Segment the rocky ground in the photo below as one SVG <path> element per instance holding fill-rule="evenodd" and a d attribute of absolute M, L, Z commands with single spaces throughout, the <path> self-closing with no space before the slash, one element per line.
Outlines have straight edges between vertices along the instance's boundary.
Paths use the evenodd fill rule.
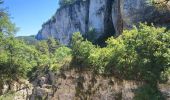
<path fill-rule="evenodd" d="M 50 71 L 49 71 L 44 74 L 38 75 L 32 79 L 31 83 L 27 83 L 29 88 L 24 88 L 16 92 L 14 100 L 28 100 L 26 99 L 33 100 L 61 100 L 132 100 L 135 95 L 135 92 L 138 87 L 142 84 L 141 82 L 133 81 L 120 80 L 116 78 L 112 77 L 106 77 L 98 75 L 94 75 L 89 71 L 82 71 L 84 72 L 73 70 L 66 70 L 59 73 L 54 73 Z M 166 84 L 160 84 L 159 87 L 164 96 L 166 96 L 167 100 L 170 100 L 170 86 L 169 82 Z"/>

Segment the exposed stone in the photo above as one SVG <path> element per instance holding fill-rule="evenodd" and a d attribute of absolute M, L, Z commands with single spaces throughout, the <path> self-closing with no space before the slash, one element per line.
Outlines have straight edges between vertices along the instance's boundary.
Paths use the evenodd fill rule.
<path fill-rule="evenodd" d="M 53 17 L 53 18 L 49 20 L 49 21 L 44 24 L 43 24 L 42 28 L 39 32 L 36 37 L 38 39 L 47 39 L 49 37 L 54 37 L 59 40 L 60 43 L 64 44 L 68 44 L 73 33 L 76 32 L 81 31 L 83 35 L 84 32 L 85 34 L 85 27 L 86 11 L 86 2 L 77 2 L 74 4 L 66 6 L 63 8 L 58 9 L 56 13 Z M 55 22 L 54 20 L 55 18 Z"/>
<path fill-rule="evenodd" d="M 54 16 L 48 21 L 44 24 L 43 23 L 42 28 L 38 33 L 36 37 L 38 39 L 46 39 L 49 37 L 53 37 L 59 40 L 61 43 L 66 45 L 69 44 L 71 37 L 74 32 L 81 32 L 84 36 L 89 37 L 94 37 L 93 39 L 98 40 L 96 39 L 101 39 L 101 37 L 106 38 L 109 36 L 113 35 L 117 36 L 117 35 L 121 34 L 123 29 L 130 28 L 135 24 L 137 24 L 140 22 L 147 22 L 162 25 L 169 25 L 170 21 L 169 19 L 170 15 L 170 5 L 169 1 L 165 3 L 163 9 L 159 9 L 150 3 L 146 0 L 77 0 L 75 3 L 59 8 Z M 96 33 L 92 35 L 93 34 L 87 34 L 91 29 L 95 30 Z M 160 0 L 156 0 L 161 3 L 163 2 Z"/>
<path fill-rule="evenodd" d="M 28 87 L 30 88 L 21 88 L 25 85 L 22 85 L 18 91 L 15 94 L 14 100 L 28 100 L 26 99 L 33 100 L 60 100 L 81 100 L 79 99 L 86 100 L 133 100 L 136 91 L 142 84 L 142 82 L 136 81 L 122 80 L 118 79 L 113 76 L 106 76 L 108 77 L 101 75 L 94 75 L 93 72 L 89 71 L 77 71 L 74 69 L 64 70 L 65 77 L 59 77 L 61 73 L 57 74 L 59 75 L 54 76 L 54 80 L 57 82 L 55 84 L 51 85 L 51 83 L 43 84 L 42 87 L 38 86 L 31 85 L 31 83 Z M 168 84 L 160 84 L 159 87 L 160 90 L 166 98 L 168 100 L 170 99 L 170 85 Z M 40 77 L 46 77 L 47 80 L 50 80 L 50 77 L 47 77 L 48 73 L 47 73 Z M 49 73 L 54 74 L 55 73 L 51 72 Z M 36 79 L 35 77 L 35 82 L 37 82 Z"/>

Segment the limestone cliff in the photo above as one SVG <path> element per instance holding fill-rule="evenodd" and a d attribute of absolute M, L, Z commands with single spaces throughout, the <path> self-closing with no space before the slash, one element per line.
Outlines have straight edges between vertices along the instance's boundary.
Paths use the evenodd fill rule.
<path fill-rule="evenodd" d="M 169 18 L 170 16 L 170 1 L 164 0 L 157 0 L 157 4 L 162 4 L 161 7 L 156 7 L 148 2 L 148 0 L 79 0 L 74 3 L 60 8 L 59 8 L 52 18 L 48 21 L 42 25 L 42 28 L 38 33 L 36 37 L 38 39 L 46 39 L 49 37 L 54 37 L 59 40 L 62 44 L 68 44 L 73 33 L 76 32 L 80 31 L 85 37 L 91 37 L 95 40 L 100 39 L 106 39 L 110 36 L 113 35 L 117 36 L 117 35 L 121 34 L 123 29 L 130 28 L 135 24 L 137 24 L 140 22 L 146 22 L 153 23 L 159 25 L 165 25 L 167 26 L 170 22 Z M 94 35 L 90 34 L 87 33 L 92 30 L 96 31 Z"/>

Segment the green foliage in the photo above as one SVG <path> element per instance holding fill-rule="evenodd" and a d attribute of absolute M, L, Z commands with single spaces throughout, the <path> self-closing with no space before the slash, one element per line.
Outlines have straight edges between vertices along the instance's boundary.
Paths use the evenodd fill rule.
<path fill-rule="evenodd" d="M 0 94 L 2 94 L 2 87 L 4 82 L 8 80 L 13 81 L 13 80 L 17 80 L 21 78 L 26 78 L 27 75 L 31 75 L 29 73 L 35 69 L 35 67 L 40 68 L 40 66 L 44 66 L 44 67 L 48 65 L 49 66 L 54 63 L 56 63 L 51 59 L 55 59 L 53 55 L 54 55 L 55 50 L 57 49 L 59 45 L 55 40 L 50 38 L 50 39 L 38 42 L 35 43 L 37 44 L 32 45 L 32 43 L 28 44 L 30 43 L 24 43 L 27 42 L 27 38 L 26 36 L 26 41 L 23 41 L 23 39 L 17 38 L 15 38 L 15 34 L 16 30 L 15 25 L 11 22 L 7 13 L 3 10 L 0 10 L 3 12 L 0 12 L 0 80 L 1 78 L 0 84 L 1 82 L 0 89 Z M 32 36 L 28 39 L 32 40 L 33 36 Z"/>
<path fill-rule="evenodd" d="M 55 54 L 54 54 L 57 62 L 61 62 L 64 58 L 71 56 L 72 50 L 70 48 L 66 47 L 62 46 L 64 47 L 58 47 L 60 48 L 56 49 Z"/>
<path fill-rule="evenodd" d="M 31 70 L 32 66 L 35 66 L 36 65 L 33 60 L 32 58 L 33 56 L 32 49 L 28 47 L 21 41 L 17 40 L 13 37 L 9 37 L 8 39 L 7 37 L 5 42 L 4 40 L 4 45 L 2 46 L 0 46 L 4 49 L 2 50 L 3 54 L 0 54 L 1 59 L 0 63 L 1 73 L 1 78 L 5 78 L 7 79 L 9 78 L 16 79 L 20 77 L 25 77 L 27 73 L 27 72 Z"/>
<path fill-rule="evenodd" d="M 76 61 L 79 66 L 83 65 L 84 67 L 89 66 L 91 70 L 100 74 L 114 74 L 118 75 L 122 78 L 140 80 L 147 84 L 138 90 L 135 99 L 155 100 L 162 99 L 162 97 L 159 92 L 157 88 L 157 83 L 161 80 L 166 80 L 166 77 L 170 74 L 170 31 L 168 31 L 164 28 L 160 28 L 152 26 L 148 26 L 145 24 L 140 24 L 138 28 L 135 27 L 131 30 L 125 30 L 122 35 L 116 38 L 110 37 L 106 42 L 107 46 L 102 48 L 94 45 L 89 41 L 83 38 L 79 32 L 75 33 L 72 38 L 71 49 L 67 47 L 60 45 L 55 39 L 51 38 L 45 40 L 39 41 L 32 45 L 33 43 L 27 44 L 23 41 L 19 39 L 14 37 L 16 30 L 15 26 L 10 20 L 6 12 L 0 12 L 0 79 L 1 87 L 3 82 L 7 80 L 15 80 L 20 78 L 25 77 L 37 69 L 47 67 L 55 71 L 68 64 L 72 61 Z M 74 0 L 60 0 L 60 5 L 62 6 L 70 4 L 76 1 Z M 91 30 L 87 35 L 94 35 L 95 30 Z M 0 87 L 0 89 L 0 95 L 2 92 Z M 88 39 L 94 39 L 94 37 Z"/>
<path fill-rule="evenodd" d="M 51 53 L 54 53 L 55 51 L 59 46 L 60 45 L 58 41 L 53 38 L 49 38 L 47 41 L 48 47 L 49 50 L 47 50 Z"/>
<path fill-rule="evenodd" d="M 0 76 L 1 82 L 10 79 L 8 80 L 16 79 L 20 77 L 25 77 L 27 72 L 28 71 L 29 71 L 32 65 L 30 64 L 33 64 L 28 62 L 31 62 L 30 57 L 31 55 L 29 51 L 25 51 L 28 50 L 28 49 L 25 44 L 21 41 L 15 39 L 14 36 L 14 35 L 16 31 L 15 25 L 11 22 L 9 18 L 7 13 L 3 10 L 0 11 L 2 11 L 0 17 L 0 53 L 1 51 L 0 56 L 1 60 L 0 61 Z"/>
<path fill-rule="evenodd" d="M 135 27 L 131 30 L 125 30 L 122 35 L 116 38 L 112 37 L 111 37 L 106 41 L 107 45 L 107 46 L 102 48 L 97 46 L 95 46 L 90 42 L 86 40 L 84 40 L 80 33 L 76 33 L 73 35 L 72 42 L 73 55 L 76 60 L 81 61 L 77 64 L 83 64 L 83 66 L 90 65 L 92 70 L 100 74 L 113 74 L 118 76 L 121 78 L 136 80 L 142 81 L 146 84 L 140 88 L 137 92 L 135 99 L 140 100 L 159 100 L 163 99 L 163 98 L 157 87 L 157 83 L 163 80 L 165 80 L 169 73 L 170 65 L 170 32 L 165 29 L 166 28 L 161 28 L 152 26 L 148 26 L 145 24 L 140 24 L 138 28 Z"/>
<path fill-rule="evenodd" d="M 164 13 L 168 12 L 168 5 L 167 7 L 169 0 L 147 0 L 148 5 L 153 6 L 155 9 L 156 10 L 162 13 Z"/>
<path fill-rule="evenodd" d="M 169 64 L 170 60 L 170 43 L 169 45 L 170 37 L 170 33 L 168 30 L 167 32 L 165 28 L 160 28 L 152 26 L 148 26 L 145 24 L 140 24 L 138 28 L 135 28 L 131 30 L 125 30 L 122 35 L 115 39 L 112 38 L 107 41 L 109 47 L 115 48 L 111 62 L 113 62 L 113 65 L 116 65 L 114 69 L 118 71 L 115 72 L 118 72 L 119 76 L 123 76 L 125 78 L 138 80 L 146 82 L 141 88 L 139 88 L 136 94 L 135 99 L 138 100 L 162 100 L 164 99 L 162 95 L 159 91 L 157 87 L 157 83 L 161 80 L 162 82 L 163 78 L 165 81 L 165 75 L 167 74 L 162 75 L 162 73 L 165 73 L 168 68 L 170 68 Z"/>
<path fill-rule="evenodd" d="M 16 30 L 15 25 L 11 22 L 7 13 L 0 9 L 0 19 L 0 81 L 0 95 L 2 94 L 2 90 L 3 84 L 6 81 L 16 81 L 20 79 L 21 78 L 26 78 L 32 76 L 31 74 L 35 72 L 37 70 L 45 68 L 43 67 L 48 67 L 53 69 L 55 70 L 64 65 L 66 63 L 71 61 L 71 49 L 70 49 L 66 47 L 60 47 L 60 45 L 55 39 L 51 38 L 47 40 L 32 42 L 33 37 L 35 36 L 25 37 L 21 37 L 15 38 L 15 34 Z M 59 66 L 56 69 L 55 65 Z M 1 97 L 4 98 L 4 97 L 5 96 Z"/>
<path fill-rule="evenodd" d="M 83 39 L 82 35 L 78 32 L 74 34 L 72 38 L 72 43 L 73 57 L 74 55 L 75 59 L 79 60 L 77 61 L 83 63 L 88 63 L 88 61 L 87 60 L 90 54 L 90 51 L 94 49 L 95 46 L 90 42 L 86 40 Z"/>
<path fill-rule="evenodd" d="M 122 35 L 119 38 L 124 41 L 123 42 L 124 46 L 120 40 L 119 44 L 121 44 L 123 46 L 121 52 L 122 52 L 118 60 L 114 59 L 118 64 L 117 64 L 117 68 L 121 70 L 122 72 L 131 76 L 131 74 L 133 78 L 139 79 L 147 81 L 156 81 L 160 79 L 160 75 L 162 71 L 164 71 L 168 66 L 169 68 L 169 62 L 170 58 L 169 54 L 170 54 L 169 49 L 170 33 L 165 31 L 165 28 L 156 28 L 153 26 L 148 26 L 144 24 L 140 24 L 139 29 L 135 28 L 132 30 L 128 31 L 124 31 Z"/>
<path fill-rule="evenodd" d="M 107 73 L 106 70 L 106 66 L 109 64 L 112 57 L 112 55 L 113 49 L 111 48 L 102 48 L 98 47 L 96 48 L 92 50 L 91 50 L 90 54 L 88 58 L 89 63 L 93 66 L 92 69 L 97 72 L 101 74 L 104 73 L 106 74 Z"/>
<path fill-rule="evenodd" d="M 10 92 L 6 94 L 5 94 L 1 96 L 0 95 L 0 100 L 13 100 L 15 96 L 15 94 L 16 93 Z"/>
<path fill-rule="evenodd" d="M 36 45 L 36 51 L 37 49 L 36 57 L 38 65 L 39 66 L 50 66 L 54 63 L 56 58 L 55 57 L 55 50 L 60 46 L 58 42 L 54 39 L 52 38 L 47 39 L 49 40 L 45 40 L 39 41 Z"/>
<path fill-rule="evenodd" d="M 43 40 L 41 41 L 36 44 L 36 48 L 41 54 L 45 54 L 48 55 L 49 53 L 48 49 L 49 51 L 48 45 L 46 41 L 47 40 Z"/>
<path fill-rule="evenodd" d="M 39 41 L 34 37 L 36 36 L 32 35 L 30 36 L 20 36 L 16 37 L 16 38 L 25 42 L 26 44 L 30 45 L 34 45 Z"/>
<path fill-rule="evenodd" d="M 1 14 L 0 17 L 0 31 L 1 37 L 2 39 L 2 35 L 13 35 L 16 30 L 14 29 L 16 29 L 15 26 L 10 20 L 7 14 L 6 13 L 5 11 L 2 16 Z"/>
<path fill-rule="evenodd" d="M 65 6 L 73 3 L 77 0 L 59 0 L 59 5 L 61 6 Z"/>
<path fill-rule="evenodd" d="M 161 93 L 158 89 L 153 87 L 148 84 L 146 84 L 138 88 L 136 92 L 135 91 L 135 95 L 134 100 L 165 100 L 165 99 Z"/>
<path fill-rule="evenodd" d="M 116 72 L 116 73 L 129 79 L 135 79 L 144 81 L 157 83 L 161 78 L 161 73 L 165 71 L 169 67 L 170 57 L 170 33 L 168 30 L 167 32 L 165 28 L 157 28 L 153 26 L 148 26 L 145 24 L 140 24 L 138 28 L 135 28 L 131 30 L 125 30 L 122 35 L 121 35 L 117 38 L 112 38 L 114 37 L 109 38 L 106 42 L 107 43 L 107 47 L 102 48 L 94 46 L 90 41 L 84 40 L 80 33 L 75 33 L 73 36 L 72 40 L 73 56 L 81 62 L 86 62 L 86 64 L 91 64 L 91 66 L 93 66 L 94 71 L 96 71 L 100 73 L 112 73 Z"/>
<path fill-rule="evenodd" d="M 60 47 L 57 49 L 56 50 L 54 54 L 54 58 L 53 56 L 54 60 L 53 58 L 54 63 L 49 67 L 53 70 L 58 70 L 63 66 L 66 64 L 69 64 L 71 62 L 72 58 L 72 50 L 70 48 L 63 46 L 61 47 Z"/>

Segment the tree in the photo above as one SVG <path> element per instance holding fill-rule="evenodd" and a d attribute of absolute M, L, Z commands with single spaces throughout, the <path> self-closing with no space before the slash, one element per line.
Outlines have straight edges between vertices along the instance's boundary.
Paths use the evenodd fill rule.
<path fill-rule="evenodd" d="M 73 3 L 77 0 L 59 0 L 59 5 L 61 6 L 65 6 Z"/>
<path fill-rule="evenodd" d="M 1 51 L 0 56 L 0 72 L 1 70 L 0 77 L 0 81 L 1 79 L 0 84 L 0 94 L 2 94 L 3 82 L 3 81 L 6 76 L 6 73 L 4 76 L 4 71 L 9 68 L 7 68 L 8 64 L 7 66 L 8 59 L 8 56 L 5 50 L 4 49 L 5 45 L 4 45 L 6 41 L 5 40 L 6 36 L 4 35 L 9 35 L 10 32 L 10 35 L 12 31 L 13 33 L 13 25 L 9 19 L 9 17 L 8 17 L 6 12 L 5 12 L 3 8 L 0 8 L 0 53 Z M 3 2 L 0 0 L 0 1 L 0 6 Z"/>
<path fill-rule="evenodd" d="M 47 43 L 46 40 L 41 40 L 43 41 L 39 41 L 36 45 L 36 48 L 37 52 L 36 59 L 39 67 L 40 66 L 45 65 L 49 65 L 50 63 L 50 57 L 49 48 Z"/>
<path fill-rule="evenodd" d="M 170 39 L 170 33 L 168 30 L 167 32 L 165 28 L 159 28 L 152 26 L 148 26 L 145 24 L 141 24 L 140 23 L 139 28 L 135 28 L 131 30 L 125 30 L 122 35 L 115 39 L 111 37 L 108 41 L 109 47 L 115 48 L 113 55 L 113 60 L 110 62 L 114 62 L 114 63 L 121 74 L 122 75 L 131 79 L 136 79 L 142 81 L 144 81 L 149 84 L 153 86 L 157 86 L 157 84 L 159 81 L 161 77 L 161 73 L 165 71 L 166 69 L 170 67 L 169 63 L 170 61 L 170 47 L 169 43 Z"/>
<path fill-rule="evenodd" d="M 87 60 L 90 54 L 90 51 L 94 49 L 95 46 L 89 41 L 83 39 L 82 35 L 78 32 L 76 34 L 75 32 L 72 38 L 72 46 L 73 54 L 74 58 L 79 62 L 77 63 L 82 63 L 83 61 L 84 65 L 86 63 L 87 65 L 88 61 Z"/>
<path fill-rule="evenodd" d="M 55 54 L 54 53 L 55 51 L 59 46 L 60 45 L 58 41 L 53 38 L 49 38 L 47 41 L 48 48 L 49 50 L 48 49 L 49 53 Z"/>
<path fill-rule="evenodd" d="M 7 12 L 2 8 L 0 8 L 0 94 L 1 96 L 2 92 L 3 83 L 8 80 L 9 81 L 18 81 L 18 79 L 26 77 L 28 71 L 30 71 L 33 66 L 37 66 L 36 65 L 34 58 L 34 52 L 33 48 L 30 47 L 32 46 L 28 46 L 22 41 L 18 40 L 14 37 L 16 32 L 16 28 L 14 24 L 11 22 Z M 0 4 L 2 4 L 2 1 L 0 1 Z M 9 84 L 10 87 L 10 82 Z"/>

